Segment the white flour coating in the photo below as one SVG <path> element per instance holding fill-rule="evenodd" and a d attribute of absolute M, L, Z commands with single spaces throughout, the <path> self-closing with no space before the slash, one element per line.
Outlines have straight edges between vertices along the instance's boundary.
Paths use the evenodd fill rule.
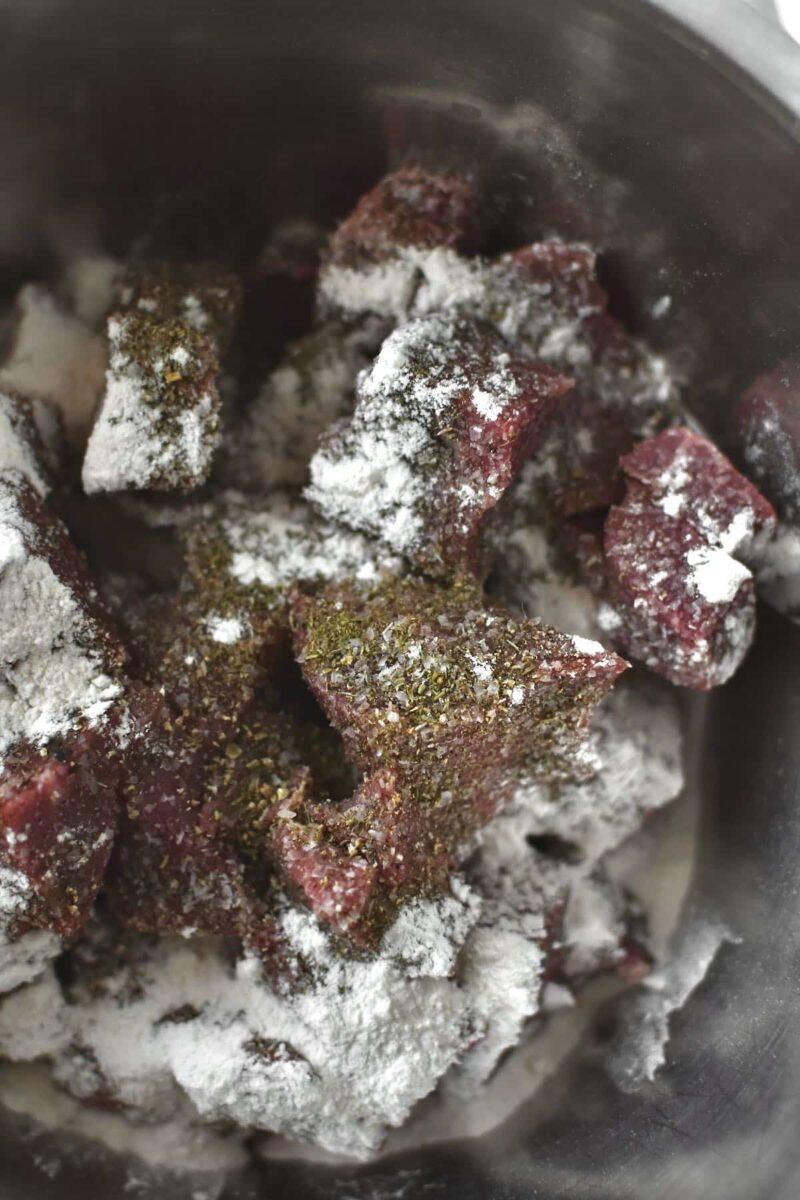
<path fill-rule="evenodd" d="M 17 929 L 20 921 L 24 919 L 32 899 L 32 889 L 26 877 L 20 871 L 0 863 L 0 993 L 8 992 L 36 978 L 62 949 L 60 939 L 50 931 L 31 930 L 18 936 Z"/>
<path fill-rule="evenodd" d="M 258 960 L 244 958 L 232 969 L 223 955 L 204 943 L 165 939 L 107 979 L 108 994 L 82 997 L 81 1004 L 53 1006 L 42 1020 L 35 1019 L 37 1052 L 56 1054 L 56 1076 L 72 1090 L 88 1096 L 105 1082 L 142 1119 L 158 1121 L 172 1117 L 185 1094 L 205 1120 L 233 1119 L 245 1126 L 274 1129 L 361 1158 L 377 1148 L 386 1126 L 402 1123 L 414 1101 L 427 1094 L 470 1041 L 470 1012 L 464 989 L 448 977 L 456 952 L 445 948 L 446 936 L 461 942 L 475 918 L 476 901 L 446 899 L 439 932 L 432 917 L 393 941 L 388 952 L 363 963 L 342 958 L 311 915 L 288 909 L 282 923 L 293 949 L 313 970 L 312 982 L 292 993 L 275 991 L 265 980 Z M 13 1056 L 14 1013 L 0 1005 L 0 1050 Z M 179 1018 L 189 1004 L 199 1015 Z M 418 972 L 410 979 L 404 961 Z"/>
<path fill-rule="evenodd" d="M 23 474 L 43 497 L 50 489 L 33 445 L 26 433 L 26 418 L 34 421 L 33 415 L 29 418 L 16 398 L 0 391 L 0 470 L 13 469 Z"/>
<path fill-rule="evenodd" d="M 690 568 L 688 579 L 690 583 L 707 602 L 714 604 L 727 604 L 733 601 L 742 585 L 752 578 L 751 572 L 741 563 L 722 550 L 709 547 L 698 547 L 687 552 L 687 563 Z"/>
<path fill-rule="evenodd" d="M 107 327 L 110 355 L 102 404 L 87 444 L 82 473 L 83 488 L 88 494 L 160 486 L 176 472 L 199 483 L 206 479 L 219 439 L 217 414 L 218 398 L 210 392 L 202 393 L 193 404 L 184 406 L 172 415 L 175 427 L 167 437 L 159 431 L 159 422 L 163 414 L 162 406 L 148 398 L 152 384 L 125 348 L 130 319 L 124 315 L 110 318 Z M 188 350 L 177 343 L 166 359 L 152 365 L 163 378 L 195 365 Z"/>
<path fill-rule="evenodd" d="M 583 783 L 550 787 L 532 782 L 519 786 L 509 811 L 525 811 L 529 833 L 536 835 L 554 835 L 576 848 L 586 861 L 595 861 L 616 847 L 640 827 L 645 816 L 677 797 L 684 785 L 680 716 L 677 701 L 668 687 L 655 681 L 634 676 L 617 684 L 598 711 L 593 726 L 599 763 L 598 775 Z"/>
<path fill-rule="evenodd" d="M 423 535 L 426 508 L 444 502 L 435 470 L 439 447 L 439 433 L 452 417 L 455 399 L 467 393 L 477 414 L 495 421 L 518 392 L 518 383 L 509 368 L 510 354 L 494 346 L 484 364 L 462 327 L 447 317 L 433 316 L 403 325 L 385 340 L 371 367 L 358 378 L 358 405 L 348 426 L 335 428 L 310 461 L 311 483 L 305 494 L 330 519 L 381 538 L 397 554 L 412 552 Z M 466 480 L 465 504 L 474 499 Z M 477 371 L 482 383 L 473 382 Z"/>
<path fill-rule="evenodd" d="M 294 343 L 288 350 L 281 364 L 266 380 L 239 426 L 229 437 L 223 477 L 232 486 L 246 490 L 268 490 L 307 483 L 309 461 L 325 428 L 352 410 L 357 374 L 367 366 L 379 338 L 375 323 L 366 322 L 349 331 L 331 322 Z"/>
<path fill-rule="evenodd" d="M 75 1004 L 64 1004 L 51 974 L 0 1004 L 0 1052 L 16 1060 L 46 1055 L 54 1057 L 56 1078 L 73 1093 L 87 1097 L 104 1087 L 130 1106 L 134 1121 L 176 1122 L 184 1112 L 187 1097 L 203 1120 L 232 1119 L 246 1128 L 271 1129 L 341 1154 L 365 1158 L 380 1145 L 387 1128 L 403 1123 L 413 1105 L 444 1077 L 448 1094 L 466 1099 L 475 1094 L 539 1009 L 547 911 L 566 901 L 564 933 L 567 972 L 579 983 L 585 972 L 614 963 L 626 922 L 623 895 L 598 872 L 595 860 L 570 865 L 544 857 L 525 840 L 540 827 L 530 806 L 514 803 L 479 834 L 477 855 L 468 868 L 469 886 L 454 878 L 450 897 L 410 903 L 386 934 L 378 957 L 363 961 L 344 959 L 310 913 L 287 908 L 281 920 L 292 949 L 311 971 L 311 982 L 296 990 L 269 986 L 256 959 L 243 958 L 234 968 L 210 941 L 163 939 L 149 948 L 144 941 L 104 982 L 105 990 L 89 987 Z M 615 775 L 642 800 L 657 771 L 645 747 L 646 730 L 659 728 L 654 700 L 640 726 L 641 746 Z M 582 797 L 585 823 L 600 806 L 626 802 L 612 788 L 573 789 Z M 617 834 L 596 843 L 603 846 L 616 842 L 621 820 L 614 812 L 607 819 Z M 26 1033 L 18 1037 L 25 1004 Z M 662 762 L 664 791 L 669 772 Z"/>
<path fill-rule="evenodd" d="M 231 645 L 241 640 L 247 634 L 247 624 L 242 618 L 234 617 L 224 617 L 218 614 L 211 614 L 205 621 L 207 630 L 212 640 L 225 645 Z"/>
<path fill-rule="evenodd" d="M 87 433 L 102 390 L 107 361 L 105 340 L 64 309 L 50 293 L 37 285 L 26 285 L 17 296 L 18 322 L 10 356 L 0 369 L 0 387 L 18 391 L 23 395 L 52 401 L 62 413 L 67 438 L 77 446 Z"/>
<path fill-rule="evenodd" d="M 697 466 L 690 451 L 679 448 L 668 467 L 663 470 L 649 490 L 657 506 L 672 518 L 685 517 L 696 528 L 711 547 L 732 556 L 744 557 L 748 562 L 751 555 L 758 552 L 760 545 L 770 539 L 773 530 L 767 525 L 756 537 L 755 530 L 755 512 L 752 504 L 743 504 L 726 524 L 722 524 L 719 513 L 715 511 L 716 494 L 712 491 L 706 498 L 697 489 Z"/>
<path fill-rule="evenodd" d="M 122 692 L 119 683 L 106 673 L 94 630 L 72 590 L 57 577 L 48 561 L 32 548 L 36 534 L 20 510 L 13 476 L 0 476 L 0 610 L 6 615 L 0 631 L 0 758 L 18 742 L 40 747 L 57 734 L 68 734 L 77 720 L 96 722 Z"/>
<path fill-rule="evenodd" d="M 229 492 L 220 523 L 220 529 L 231 551 L 229 571 L 238 582 L 247 585 L 258 583 L 266 587 L 281 587 L 294 581 L 328 581 L 350 578 L 372 583 L 385 574 L 400 572 L 400 561 L 371 539 L 329 523 L 320 517 L 305 503 L 280 493 L 274 493 L 257 504 Z"/>

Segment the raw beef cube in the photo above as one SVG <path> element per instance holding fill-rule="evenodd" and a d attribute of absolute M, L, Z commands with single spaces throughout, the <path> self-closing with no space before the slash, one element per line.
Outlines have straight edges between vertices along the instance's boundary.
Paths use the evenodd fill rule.
<path fill-rule="evenodd" d="M 496 504 L 538 442 L 560 397 L 570 389 L 570 382 L 543 364 L 512 357 L 501 338 L 483 326 L 433 316 L 401 327 L 385 341 L 371 369 L 360 377 L 354 417 L 335 426 L 324 438 L 310 465 L 312 482 L 306 495 L 331 519 L 380 538 L 396 553 L 406 555 L 419 570 L 445 577 L 478 570 L 479 528 L 486 513 Z"/>

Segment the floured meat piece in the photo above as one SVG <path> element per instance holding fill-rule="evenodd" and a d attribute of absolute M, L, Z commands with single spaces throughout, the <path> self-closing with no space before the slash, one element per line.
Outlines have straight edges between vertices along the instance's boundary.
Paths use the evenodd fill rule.
<path fill-rule="evenodd" d="M 592 394 L 573 391 L 560 405 L 547 436 L 539 450 L 528 466 L 538 485 L 539 503 L 555 506 L 558 512 L 568 518 L 604 509 L 621 498 L 624 491 L 619 459 L 634 446 L 634 439 L 621 414 L 603 409 Z"/>
<path fill-rule="evenodd" d="M 670 419 L 676 408 L 676 388 L 665 360 L 635 339 L 606 310 L 607 298 L 597 279 L 595 252 L 581 243 L 566 243 L 554 238 L 489 260 L 477 258 L 465 259 L 450 251 L 439 251 L 421 269 L 425 277 L 415 295 L 411 313 L 454 312 L 490 322 L 518 351 L 543 360 L 574 378 L 579 389 L 594 398 L 601 409 L 619 418 L 631 433 L 642 436 Z"/>
<path fill-rule="evenodd" d="M 745 393 L 740 402 L 738 413 L 740 439 L 746 464 L 754 479 L 777 508 L 781 523 L 773 543 L 762 546 L 755 567 L 759 592 L 770 604 L 796 621 L 800 621 L 800 358 L 787 359 L 775 370 L 759 377 Z"/>
<path fill-rule="evenodd" d="M 336 806 L 316 803 L 300 789 L 277 814 L 271 839 L 285 883 L 340 935 L 369 946 L 409 895 L 439 890 L 461 858 L 472 834 L 504 805 L 521 771 L 531 769 L 538 778 L 585 777 L 593 765 L 584 740 L 590 711 L 624 668 L 624 663 L 595 644 L 483 609 L 477 591 L 462 587 L 447 591 L 409 579 L 372 591 L 345 585 L 295 602 L 293 617 L 296 652 L 310 687 L 366 778 L 351 799 Z"/>
<path fill-rule="evenodd" d="M 612 508 L 604 527 L 604 550 L 608 595 L 598 611 L 598 621 L 605 634 L 627 654 L 678 685 L 706 691 L 725 682 L 735 672 L 749 648 L 755 631 L 755 603 L 753 579 L 749 569 L 722 550 L 711 546 L 687 519 L 670 517 L 651 499 L 630 493 L 624 505 Z"/>
<path fill-rule="evenodd" d="M 447 1091 L 463 1100 L 474 1096 L 491 1075 L 503 1055 L 520 1041 L 530 1020 L 541 1011 L 543 983 L 557 983 L 569 994 L 599 972 L 613 971 L 629 982 L 638 981 L 651 965 L 646 948 L 634 935 L 636 913 L 631 901 L 595 864 L 573 864 L 540 852 L 525 808 L 512 803 L 478 834 L 478 850 L 466 869 L 466 879 L 481 902 L 477 925 L 470 934 L 461 960 L 461 980 L 473 1013 L 476 1037 L 443 1082 Z"/>
<path fill-rule="evenodd" d="M 419 264 L 438 247 L 456 248 L 468 240 L 474 224 L 474 198 L 471 184 L 461 177 L 429 173 L 417 168 L 405 168 L 387 177 L 361 199 L 352 213 L 332 235 L 318 283 L 318 301 L 323 314 L 333 313 L 352 318 L 371 314 L 401 320 L 409 314 L 415 291 L 421 280 Z"/>
<path fill-rule="evenodd" d="M 642 437 L 673 418 L 678 409 L 676 385 L 665 359 L 634 338 L 606 310 L 607 298 L 597 279 L 595 253 L 590 247 L 553 238 L 526 246 L 493 259 L 464 256 L 457 251 L 458 237 L 439 230 L 438 239 L 398 238 L 392 254 L 376 261 L 366 255 L 356 255 L 342 265 L 335 255 L 320 277 L 319 292 L 323 311 L 340 313 L 352 319 L 372 314 L 395 323 L 438 312 L 490 323 L 514 346 L 515 351 L 547 362 L 576 380 L 580 389 L 595 398 L 601 409 L 618 417 L 629 431 Z"/>
<path fill-rule="evenodd" d="M 237 779 L 224 791 L 222 766 L 246 755 L 248 764 L 255 753 L 250 721 L 271 719 L 260 714 L 258 693 L 284 658 L 285 631 L 269 611 L 241 604 L 228 617 L 208 606 L 209 597 L 201 595 L 166 595 L 143 600 L 127 614 L 135 668 L 148 684 L 133 695 L 128 714 L 126 804 L 108 884 L 114 910 L 124 924 L 145 931 L 166 932 L 192 929 L 238 936 L 257 952 L 270 955 L 275 947 L 273 922 L 254 882 L 232 847 L 216 835 L 214 820 L 203 821 L 204 807 L 209 803 L 214 814 L 240 799 Z M 264 756 L 260 755 L 255 773 L 244 781 L 258 799 L 266 778 Z"/>
<path fill-rule="evenodd" d="M 544 365 L 512 357 L 503 341 L 489 329 L 436 316 L 404 325 L 385 341 L 372 367 L 359 380 L 355 413 L 326 434 L 311 462 L 311 484 L 306 493 L 328 518 L 381 538 L 396 554 L 404 554 L 418 569 L 442 577 L 478 569 L 478 533 L 484 516 L 497 502 L 536 445 L 560 397 L 570 389 L 571 382 Z"/>
<path fill-rule="evenodd" d="M 610 510 L 603 534 L 607 598 L 597 615 L 602 629 L 626 652 L 677 684 L 705 690 L 725 682 L 739 666 L 752 640 L 756 622 L 752 573 L 731 554 L 753 554 L 759 541 L 768 541 L 775 528 L 774 512 L 766 500 L 704 437 L 677 427 L 640 444 L 621 461 L 628 482 L 625 501 Z"/>
<path fill-rule="evenodd" d="M 0 597 L 4 614 L 0 646 L 4 677 L 0 693 L 0 757 L 19 746 L 45 749 L 51 738 L 71 735 L 79 726 L 99 722 L 122 692 L 118 677 L 125 658 L 80 557 L 60 522 L 48 513 L 31 483 L 19 471 L 0 471 Z"/>
<path fill-rule="evenodd" d="M 47 930 L 69 938 L 84 922 L 102 880 L 116 825 L 120 783 L 119 757 L 113 734 L 113 707 L 120 697 L 124 654 L 86 574 L 85 567 L 61 524 L 46 512 L 33 485 L 18 471 L 0 472 L 0 599 L 4 616 L 0 639 L 4 678 L 0 690 L 0 863 L 12 897 L 4 904 L 0 974 L 12 979 L 23 961 L 28 962 L 30 939 L 20 938 L 30 930 Z"/>
<path fill-rule="evenodd" d="M 297 598 L 292 615 L 296 654 L 310 687 L 358 765 L 367 771 L 390 767 L 418 797 L 441 803 L 445 792 L 459 796 L 460 817 L 469 825 L 467 796 L 471 794 L 484 820 L 499 804 L 494 788 L 504 773 L 529 767 L 540 778 L 579 778 L 591 770 L 584 755 L 586 726 L 592 709 L 626 667 L 624 662 L 598 645 L 574 639 L 533 621 L 517 621 L 502 612 L 484 609 L 479 593 L 469 584 L 446 589 L 408 578 L 376 588 L 350 585 L 331 586 L 313 598 Z"/>
<path fill-rule="evenodd" d="M 237 278 L 212 266 L 146 262 L 129 267 L 119 286 L 119 309 L 108 317 L 107 328 L 110 358 L 103 398 L 86 450 L 82 480 L 87 493 L 127 490 L 188 491 L 206 481 L 221 438 L 220 399 L 217 383 L 220 359 L 228 348 L 241 306 L 241 286 Z"/>
<path fill-rule="evenodd" d="M 329 425 L 352 412 L 357 374 L 367 366 L 380 341 L 378 330 L 369 322 L 351 328 L 330 322 L 290 345 L 281 363 L 268 377 L 239 425 L 229 436 L 222 473 L 226 482 L 245 491 L 262 491 L 307 483 L 309 462 L 321 435 Z"/>
<path fill-rule="evenodd" d="M 0 949 L 0 972 L 7 955 L 15 956 L 15 938 L 31 929 L 50 931 L 64 938 L 74 937 L 86 920 L 104 878 L 116 830 L 123 775 L 118 748 L 107 730 L 85 730 L 50 742 L 46 751 L 19 750 L 7 756 L 0 785 L 0 869 L 15 876 L 18 904 L 4 933 L 12 945 Z"/>
<path fill-rule="evenodd" d="M 646 815 L 673 800 L 683 788 L 682 745 L 680 717 L 676 700 L 665 685 L 635 675 L 620 682 L 597 711 L 593 725 L 599 769 L 592 779 L 576 784 L 547 785 L 523 781 L 516 790 L 507 810 L 509 814 L 523 813 L 528 836 L 544 845 L 559 846 L 564 854 L 592 862 L 614 849 L 639 828 Z"/>
<path fill-rule="evenodd" d="M 0 389 L 17 392 L 36 401 L 49 401 L 58 409 L 62 417 L 67 439 L 72 446 L 80 446 L 88 431 L 102 391 L 108 356 L 104 339 L 68 311 L 43 287 L 28 285 L 21 290 L 17 299 L 15 333 L 9 356 L 0 369 Z M 47 441 L 46 431 L 40 425 L 40 431 Z"/>
<path fill-rule="evenodd" d="M 661 510 L 669 516 L 687 519 L 712 547 L 747 560 L 758 553 L 758 548 L 773 536 L 777 518 L 771 505 L 752 483 L 733 467 L 732 463 L 705 437 L 686 428 L 676 426 L 640 443 L 621 460 L 621 468 L 628 479 L 637 481 Z"/>
<path fill-rule="evenodd" d="M 278 936 L 268 902 L 269 892 L 250 879 L 244 863 L 224 840 L 209 834 L 200 824 L 200 810 L 205 796 L 210 755 L 177 751 L 176 743 L 147 729 L 145 733 L 150 751 L 129 774 L 129 795 L 107 881 L 109 903 L 123 926 L 153 933 L 214 933 L 236 938 L 277 969 L 279 953 Z"/>
<path fill-rule="evenodd" d="M 82 475 L 86 493 L 127 490 L 190 490 L 206 480 L 220 439 L 219 398 L 216 382 L 219 366 L 212 338 L 181 321 L 156 317 L 144 311 L 120 311 L 108 319 L 107 329 L 110 357 L 103 400 L 87 445 Z"/>
<path fill-rule="evenodd" d="M 648 437 L 665 425 L 681 418 L 683 410 L 680 402 L 678 384 L 667 359 L 656 353 L 644 342 L 633 337 L 622 324 L 606 311 L 587 318 L 582 331 L 588 345 L 588 363 L 584 370 L 576 367 L 575 376 L 579 386 L 594 396 L 605 411 L 622 421 L 625 427 L 638 437 Z"/>
<path fill-rule="evenodd" d="M 144 260 L 129 265 L 119 284 L 118 300 L 121 308 L 139 310 L 165 321 L 181 321 L 195 331 L 211 338 L 219 358 L 223 357 L 230 344 L 242 304 L 242 286 L 238 277 L 212 263 L 180 263 Z"/>
<path fill-rule="evenodd" d="M 0 471 L 11 469 L 19 471 L 42 497 L 48 494 L 51 485 L 48 448 L 38 427 L 37 418 L 44 415 L 44 410 L 19 395 L 0 391 Z"/>
<path fill-rule="evenodd" d="M 248 504 L 237 510 L 230 496 L 221 524 L 197 526 L 190 535 L 190 572 L 195 592 L 150 597 L 125 607 L 135 667 L 154 691 L 142 693 L 133 711 L 139 725 L 130 741 L 128 803 L 109 882 L 115 911 L 124 923 L 140 930 L 180 932 L 189 928 L 237 936 L 267 958 L 278 959 L 270 910 L 269 830 L 276 808 L 311 777 L 323 796 L 353 787 L 345 764 L 336 762 L 338 743 L 322 729 L 275 709 L 275 693 L 283 696 L 288 644 L 286 584 L 277 573 L 268 586 L 249 575 L 245 584 L 229 570 L 239 522 L 253 516 Z M 284 523 L 273 507 L 274 527 L 264 511 L 246 541 L 252 554 L 261 551 L 263 569 L 284 569 L 293 537 L 310 538 L 310 529 L 300 521 L 305 506 L 284 507 Z M 310 570 L 310 554 L 302 558 Z"/>
<path fill-rule="evenodd" d="M 582 581 L 574 563 L 554 530 L 547 525 L 529 524 L 502 533 L 493 541 L 491 557 L 490 594 L 518 616 L 538 619 L 557 629 L 594 641 L 601 637 L 596 615 L 596 598 L 592 590 Z"/>

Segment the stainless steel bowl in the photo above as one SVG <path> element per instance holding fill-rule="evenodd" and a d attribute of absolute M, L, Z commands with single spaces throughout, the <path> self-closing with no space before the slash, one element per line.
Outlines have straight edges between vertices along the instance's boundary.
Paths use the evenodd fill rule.
<path fill-rule="evenodd" d="M 607 250 L 606 269 L 618 309 L 683 362 L 695 408 L 724 442 L 730 443 L 729 412 L 739 384 L 800 344 L 800 55 L 791 43 L 736 0 L 402 0 L 272 0 L 137 0 L 9 0 L 0 7 L 0 293 L 52 265 L 53 228 L 78 234 L 92 208 L 111 247 L 143 229 L 246 259 L 271 221 L 298 212 L 331 220 L 394 158 L 479 165 L 493 203 L 492 235 L 498 245 L 536 233 L 542 214 L 576 233 L 599 229 Z M 742 940 L 724 949 L 701 987 L 674 1020 L 667 1065 L 654 1082 L 632 1095 L 616 1091 L 603 1070 L 598 1033 L 553 1084 L 493 1134 L 361 1168 L 271 1163 L 230 1182 L 230 1197 L 486 1200 L 620 1199 L 797 1200 L 800 1184 L 800 631 L 765 611 L 755 652 L 735 682 L 712 699 L 700 738 L 704 820 L 692 905 L 712 905 Z M 15 1122 L 4 1118 L 0 1146 L 0 1197 L 33 1199 L 123 1195 L 125 1172 L 113 1160 L 48 1176 Z M 656 321 L 651 305 L 665 293 L 673 298 L 669 316 Z"/>

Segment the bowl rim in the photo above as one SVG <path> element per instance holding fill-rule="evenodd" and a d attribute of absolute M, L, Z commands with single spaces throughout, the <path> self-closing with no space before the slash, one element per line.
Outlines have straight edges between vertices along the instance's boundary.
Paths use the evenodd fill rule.
<path fill-rule="evenodd" d="M 646 6 L 669 19 L 672 35 L 686 47 L 707 58 L 706 46 L 710 46 L 757 87 L 750 89 L 772 108 L 773 114 L 790 133 L 800 139 L 800 48 L 776 20 L 769 20 L 765 13 L 757 10 L 746 0 L 642 0 Z"/>

